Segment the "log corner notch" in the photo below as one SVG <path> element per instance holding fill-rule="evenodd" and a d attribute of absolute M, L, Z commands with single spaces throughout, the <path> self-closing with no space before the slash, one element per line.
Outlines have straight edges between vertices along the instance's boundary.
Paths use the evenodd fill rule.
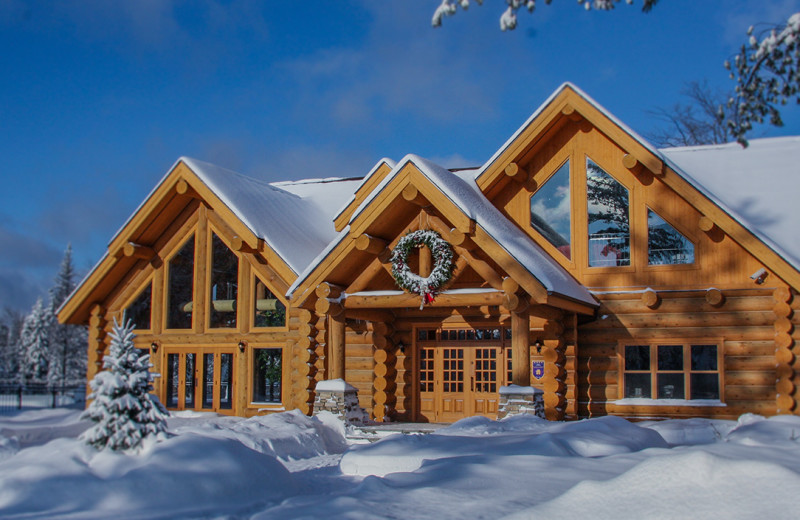
<path fill-rule="evenodd" d="M 507 277 L 502 280 L 501 286 L 504 293 L 502 306 L 512 313 L 523 313 L 529 308 L 529 299 L 528 297 L 521 288 L 519 284 L 510 277 Z"/>
<path fill-rule="evenodd" d="M 713 307 L 719 307 L 723 305 L 725 301 L 725 297 L 723 293 L 719 289 L 713 288 L 709 288 L 705 294 L 705 299 L 707 303 Z"/>
<path fill-rule="evenodd" d="M 407 184 L 402 191 L 402 195 L 405 200 L 411 203 L 421 207 L 426 207 L 430 205 L 429 201 L 420 193 L 416 186 L 412 184 Z"/>
<path fill-rule="evenodd" d="M 793 291 L 787 287 L 779 287 L 772 293 L 775 304 L 773 310 L 775 317 L 774 327 L 775 331 L 775 356 L 777 381 L 776 410 L 778 414 L 785 414 L 789 413 L 800 414 L 800 407 L 798 409 L 794 363 L 795 357 L 793 352 L 795 341 L 791 333 L 793 328 L 791 318 L 793 311 L 791 304 L 793 297 Z"/>
<path fill-rule="evenodd" d="M 315 304 L 315 311 L 319 316 L 328 315 L 333 317 L 341 315 L 344 311 L 344 306 L 340 300 L 345 290 L 341 287 L 327 282 L 323 282 L 316 287 L 315 293 L 318 298 Z"/>

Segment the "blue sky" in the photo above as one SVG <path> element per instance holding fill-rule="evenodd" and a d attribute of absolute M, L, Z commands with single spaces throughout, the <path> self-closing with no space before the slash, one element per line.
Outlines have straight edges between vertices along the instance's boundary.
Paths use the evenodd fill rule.
<path fill-rule="evenodd" d="M 67 243 L 72 243 L 77 267 L 83 274 L 101 257 L 108 241 L 179 156 L 188 155 L 267 180 L 363 175 L 379 158 L 417 153 L 449 166 L 482 164 L 563 81 L 572 81 L 636 131 L 646 134 L 658 125 L 648 111 L 680 102 L 680 90 L 688 81 L 707 80 L 712 87 L 727 90 L 733 86 L 721 64 L 740 47 L 749 24 L 785 21 L 792 12 L 800 11 L 800 0 L 662 0 L 649 15 L 622 3 L 614 12 L 586 12 L 571 0 L 558 0 L 521 17 L 517 31 L 504 33 L 497 28 L 504 1 L 490 0 L 445 20 L 443 28 L 432 30 L 429 20 L 439 0 L 236 1 L 210 0 L 63 1 L 3 0 L 0 4 L 0 179 L 0 305 L 26 309 L 51 283 Z M 785 128 L 759 128 L 754 136 L 800 134 L 800 109 L 785 110 Z"/>

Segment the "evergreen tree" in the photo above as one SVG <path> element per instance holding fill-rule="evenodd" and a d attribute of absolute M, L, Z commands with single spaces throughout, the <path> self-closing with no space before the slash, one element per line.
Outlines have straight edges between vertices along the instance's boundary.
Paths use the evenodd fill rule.
<path fill-rule="evenodd" d="M 20 375 L 24 383 L 34 382 L 38 383 L 45 382 L 48 369 L 49 345 L 52 322 L 52 315 L 44 305 L 41 298 L 38 298 L 31 311 L 26 317 L 22 328 L 20 340 L 20 350 L 23 357 Z"/>
<path fill-rule="evenodd" d="M 14 382 L 19 382 L 20 365 L 21 361 L 24 357 L 21 352 L 20 337 L 23 324 L 25 318 L 22 313 L 16 310 L 6 307 L 3 312 L 0 327 L 0 379 L 4 383 L 8 384 Z"/>
<path fill-rule="evenodd" d="M 49 366 L 47 381 L 52 386 L 72 384 L 77 384 L 85 380 L 87 357 L 87 332 L 84 326 L 58 323 L 56 317 L 58 310 L 75 288 L 75 273 L 72 261 L 72 245 L 68 245 L 63 258 L 59 272 L 56 277 L 54 286 L 50 290 L 50 310 L 53 324 L 50 337 Z"/>
<path fill-rule="evenodd" d="M 105 370 L 98 373 L 90 383 L 93 393 L 88 397 L 94 400 L 81 417 L 89 419 L 97 423 L 80 437 L 98 450 L 131 451 L 136 450 L 144 438 L 163 435 L 166 430 L 166 419 L 168 413 L 155 396 L 148 393 L 152 388 L 151 382 L 149 354 L 142 354 L 133 346 L 134 326 L 131 320 L 121 326 L 115 318 L 108 355 L 103 358 Z"/>

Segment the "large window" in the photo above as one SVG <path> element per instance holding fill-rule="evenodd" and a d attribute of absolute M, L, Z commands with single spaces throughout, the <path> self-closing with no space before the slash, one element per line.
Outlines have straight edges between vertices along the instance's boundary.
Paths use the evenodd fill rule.
<path fill-rule="evenodd" d="M 212 233 L 211 247 L 212 246 L 210 298 L 211 304 L 209 324 L 210 328 L 235 328 L 237 323 L 238 265 L 238 258 L 223 242 L 217 235 Z"/>
<path fill-rule="evenodd" d="M 571 259 L 571 216 L 570 193 L 570 172 L 569 161 L 568 161 L 554 174 L 531 196 L 530 205 L 531 216 L 530 218 L 531 226 L 535 229 L 564 255 L 567 259 Z"/>
<path fill-rule="evenodd" d="M 253 402 L 262 403 L 281 403 L 281 398 L 282 352 L 280 348 L 253 349 Z"/>
<path fill-rule="evenodd" d="M 152 282 L 146 286 L 146 287 L 127 308 L 124 314 L 126 320 L 130 320 L 134 325 L 135 329 L 142 330 L 148 330 L 151 328 L 152 288 Z"/>
<path fill-rule="evenodd" d="M 192 328 L 193 302 L 194 255 L 195 243 L 193 235 L 170 260 L 168 266 L 168 288 L 167 329 L 187 329 Z"/>
<path fill-rule="evenodd" d="M 629 192 L 625 187 L 591 160 L 587 158 L 587 182 L 589 267 L 616 266 L 630 266 Z"/>
<path fill-rule="evenodd" d="M 254 316 L 253 327 L 283 327 L 286 323 L 286 309 L 284 305 L 269 289 L 258 277 L 255 277 L 254 298 Z"/>
<path fill-rule="evenodd" d="M 692 343 L 670 342 L 660 342 L 653 344 L 624 345 L 622 354 L 623 362 L 623 398 L 630 398 L 696 400 L 720 400 L 719 348 L 717 344 L 702 342 Z"/>
<path fill-rule="evenodd" d="M 690 264 L 694 262 L 694 245 L 683 235 L 652 210 L 648 208 L 648 265 L 685 264 Z"/>

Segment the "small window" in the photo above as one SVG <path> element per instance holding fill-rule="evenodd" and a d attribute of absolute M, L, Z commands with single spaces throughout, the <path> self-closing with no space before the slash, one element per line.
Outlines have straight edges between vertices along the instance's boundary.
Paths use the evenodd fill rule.
<path fill-rule="evenodd" d="M 647 345 L 624 345 L 623 394 L 624 398 L 669 399 L 683 400 L 688 399 L 720 400 L 718 349 L 717 344 L 658 343 Z"/>
<path fill-rule="evenodd" d="M 694 245 L 684 236 L 652 210 L 648 209 L 648 265 L 690 264 L 694 262 Z"/>
<path fill-rule="evenodd" d="M 168 266 L 168 296 L 167 329 L 188 329 L 192 328 L 193 300 L 194 258 L 195 242 L 193 235 L 170 260 Z"/>
<path fill-rule="evenodd" d="M 629 192 L 625 187 L 587 157 L 587 182 L 589 267 L 630 266 Z"/>
<path fill-rule="evenodd" d="M 126 309 L 124 314 L 126 320 L 131 320 L 136 330 L 148 330 L 151 328 L 152 288 L 152 282 L 147 286 Z"/>
<path fill-rule="evenodd" d="M 257 276 L 255 279 L 254 302 L 254 327 L 282 327 L 286 325 L 286 309 L 284 305 Z"/>
<path fill-rule="evenodd" d="M 262 403 L 281 403 L 282 356 L 282 349 L 278 348 L 264 348 L 262 349 L 254 349 L 253 386 L 253 402 Z"/>
<path fill-rule="evenodd" d="M 235 328 L 237 323 L 238 267 L 238 258 L 223 242 L 217 235 L 212 233 L 212 255 L 210 296 L 211 306 L 209 321 L 210 328 Z"/>
<path fill-rule="evenodd" d="M 571 259 L 571 220 L 570 191 L 570 175 L 569 160 L 554 174 L 531 196 L 530 205 L 531 215 L 530 219 L 531 225 L 537 231 L 562 253 L 567 259 Z"/>

